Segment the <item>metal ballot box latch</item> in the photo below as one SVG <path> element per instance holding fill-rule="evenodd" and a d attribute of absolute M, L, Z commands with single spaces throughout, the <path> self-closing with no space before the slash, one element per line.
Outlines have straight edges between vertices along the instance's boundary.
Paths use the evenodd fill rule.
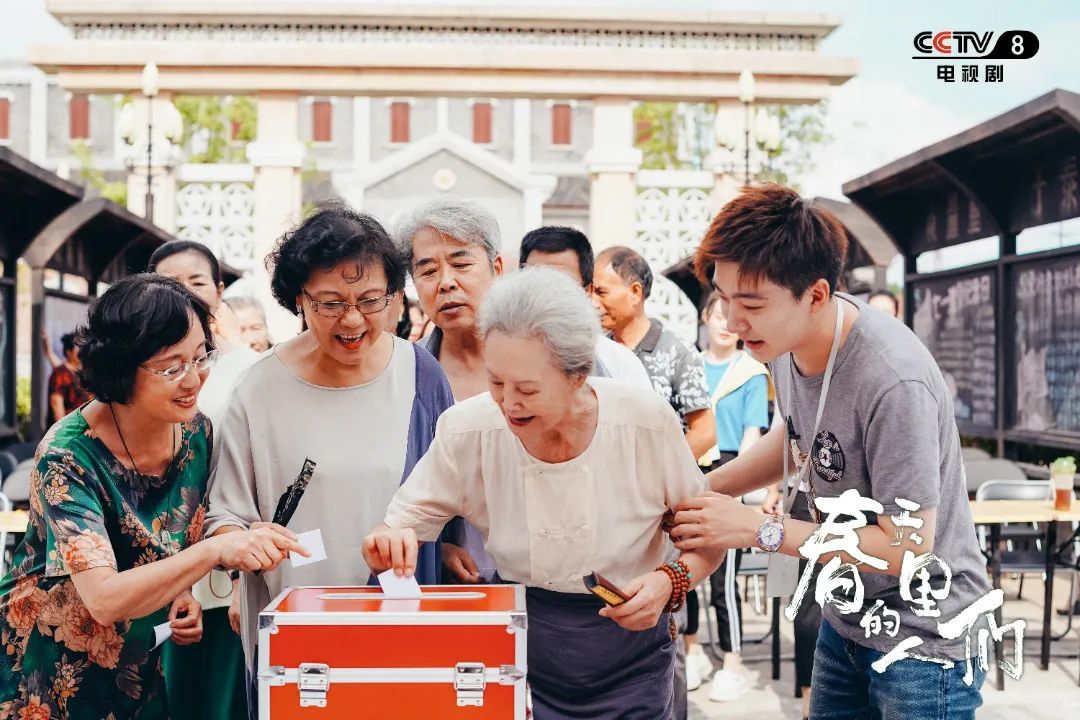
<path fill-rule="evenodd" d="M 326 707 L 328 689 L 330 685 L 328 664 L 310 663 L 302 663 L 299 667 L 298 681 L 301 707 Z"/>
<path fill-rule="evenodd" d="M 463 662 L 457 664 L 455 668 L 454 686 L 456 693 L 458 707 L 474 706 L 475 707 L 483 707 L 484 690 L 486 685 L 485 666 L 481 663 Z"/>

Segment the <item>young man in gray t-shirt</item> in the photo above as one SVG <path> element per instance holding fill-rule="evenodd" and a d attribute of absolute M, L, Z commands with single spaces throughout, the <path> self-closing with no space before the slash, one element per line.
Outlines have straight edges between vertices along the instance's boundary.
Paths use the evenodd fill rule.
<path fill-rule="evenodd" d="M 729 325 L 757 360 L 771 363 L 781 420 L 753 448 L 709 475 L 714 494 L 679 505 L 672 534 L 681 550 L 708 545 L 728 547 L 756 546 L 778 555 L 769 562 L 780 565 L 827 540 L 832 542 L 816 561 L 853 564 L 840 577 L 849 587 L 834 586 L 832 598 L 814 594 L 823 587 L 801 587 L 803 602 L 823 601 L 823 620 L 816 647 L 810 717 L 973 718 L 985 674 L 972 657 L 977 651 L 978 623 L 970 635 L 945 625 L 991 591 L 969 508 L 951 397 L 933 357 L 905 325 L 836 290 L 847 248 L 846 234 L 834 217 L 785 187 L 766 185 L 746 189 L 713 220 L 694 261 L 700 277 L 719 291 Z M 775 482 L 784 475 L 786 453 L 789 472 L 819 508 L 815 523 L 762 514 L 738 501 L 739 496 Z M 865 518 L 865 526 L 840 527 L 852 518 Z M 827 583 L 829 566 L 820 576 Z"/>

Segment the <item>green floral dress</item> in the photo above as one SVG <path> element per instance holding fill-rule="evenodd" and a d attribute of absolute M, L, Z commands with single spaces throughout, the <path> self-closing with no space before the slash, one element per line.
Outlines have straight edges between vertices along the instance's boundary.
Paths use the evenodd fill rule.
<path fill-rule="evenodd" d="M 201 538 L 212 439 L 209 421 L 202 414 L 183 426 L 181 447 L 163 477 L 144 476 L 124 467 L 90 429 L 80 409 L 53 426 L 39 447 L 30 487 L 31 512 L 26 536 L 15 550 L 11 572 L 0 582 L 0 720 L 167 718 L 160 648 L 154 649 L 154 626 L 167 621 L 168 606 L 146 617 L 105 626 L 92 620 L 69 575 L 103 566 L 122 571 L 171 556 Z"/>

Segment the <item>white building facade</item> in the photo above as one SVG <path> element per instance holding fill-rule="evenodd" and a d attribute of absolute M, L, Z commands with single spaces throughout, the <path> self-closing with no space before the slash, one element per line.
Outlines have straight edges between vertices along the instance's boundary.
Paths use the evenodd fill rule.
<path fill-rule="evenodd" d="M 161 92 L 153 100 L 154 114 L 175 95 L 248 96 L 257 104 L 257 131 L 240 164 L 168 166 L 166 142 L 154 136 L 155 222 L 178 235 L 203 240 L 233 266 L 251 273 L 255 293 L 268 297 L 261 260 L 282 231 L 300 219 L 304 203 L 339 198 L 391 225 L 399 212 L 435 194 L 450 193 L 481 202 L 498 217 L 510 262 L 523 233 L 542 224 L 566 224 L 586 229 L 597 248 L 625 244 L 643 251 L 658 272 L 692 250 L 712 213 L 736 191 L 742 176 L 742 150 L 715 151 L 706 170 L 688 174 L 642 173 L 632 115 L 636 101 L 715 102 L 720 109 L 738 107 L 738 76 L 743 69 L 755 72 L 759 103 L 816 102 L 855 73 L 855 61 L 821 55 L 818 44 L 839 22 L 820 15 L 599 10 L 486 8 L 434 6 L 372 7 L 311 3 L 252 4 L 223 2 L 138 3 L 127 0 L 50 0 L 47 8 L 72 31 L 71 42 L 31 49 L 31 67 L 0 67 L 0 141 L 47 168 L 78 167 L 70 145 L 85 141 L 95 167 L 111 177 L 123 177 L 132 158 L 146 158 L 145 140 L 130 147 L 121 140 L 118 117 L 126 97 L 145 118 L 147 101 L 139 92 L 141 71 L 148 61 L 159 66 Z M 129 208 L 144 211 L 146 168 L 136 166 L 129 179 Z"/>

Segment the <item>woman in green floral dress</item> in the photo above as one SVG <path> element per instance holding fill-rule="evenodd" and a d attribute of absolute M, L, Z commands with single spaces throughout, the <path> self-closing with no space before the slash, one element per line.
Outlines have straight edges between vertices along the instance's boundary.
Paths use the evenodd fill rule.
<path fill-rule="evenodd" d="M 109 289 L 91 310 L 88 324 L 78 330 L 84 386 L 97 398 L 53 426 L 39 446 L 31 482 L 31 513 L 26 535 L 16 550 L 11 571 L 0 584 L 0 720 L 166 718 L 160 651 L 156 646 L 155 626 L 166 625 L 175 643 L 197 643 L 202 633 L 201 608 L 190 594 L 191 585 L 216 565 L 245 570 L 272 570 L 292 549 L 305 554 L 285 528 L 265 527 L 201 541 L 212 430 L 196 406 L 197 393 L 215 359 L 205 303 L 174 281 L 149 274 L 126 278 Z"/>

